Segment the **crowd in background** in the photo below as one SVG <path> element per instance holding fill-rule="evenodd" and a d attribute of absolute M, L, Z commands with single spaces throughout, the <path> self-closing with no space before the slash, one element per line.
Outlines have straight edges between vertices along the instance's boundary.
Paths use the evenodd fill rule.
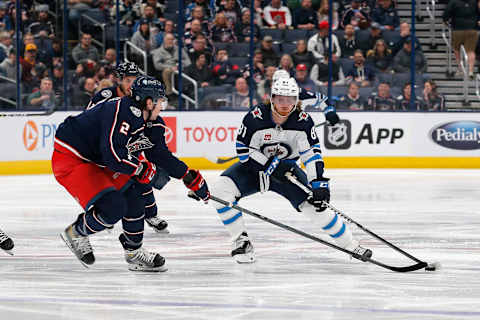
<path fill-rule="evenodd" d="M 198 82 L 200 106 L 215 110 L 227 107 L 246 108 L 250 105 L 249 91 L 253 89 L 253 104 L 258 103 L 269 98 L 273 72 L 279 69 L 287 70 L 303 89 L 325 93 L 328 80 L 328 63 L 332 63 L 333 104 L 340 110 L 392 111 L 396 110 L 441 111 L 445 109 L 445 99 L 437 90 L 435 82 L 428 77 L 428 64 L 419 41 L 411 35 L 409 22 L 399 20 L 395 2 L 391 0 L 346 0 L 334 1 L 332 26 L 332 56 L 328 55 L 328 0 L 254 0 L 254 34 L 250 33 L 250 4 L 248 0 L 204 0 L 186 1 L 184 31 L 178 35 L 177 20 L 178 0 L 122 0 L 119 10 L 122 35 L 148 55 L 146 67 L 139 52 L 128 52 L 127 58 L 136 62 L 141 68 L 165 83 L 171 109 L 176 107 L 178 98 L 171 88 L 178 87 L 176 82 L 172 83 L 172 76 L 178 69 L 178 38 L 183 36 L 182 63 L 184 73 Z M 18 49 L 20 54 L 22 93 L 25 108 L 45 108 L 55 105 L 62 105 L 65 96 L 63 84 L 64 68 L 61 24 L 51 14 L 57 4 L 52 1 L 22 1 L 22 44 Z M 78 110 L 84 108 L 94 93 L 116 83 L 115 70 L 117 54 L 124 60 L 123 52 L 116 52 L 113 40 L 114 28 L 109 29 L 105 48 L 98 48 L 92 41 L 102 39 L 94 23 L 82 18 L 83 14 L 94 16 L 112 26 L 116 15 L 115 0 L 69 0 L 69 17 L 68 89 L 69 104 Z M 0 64 L 1 86 L 13 88 L 9 92 L 14 93 L 14 83 L 4 81 L 4 77 L 15 80 L 16 76 L 14 32 L 15 28 L 15 1 L 0 1 Z M 416 98 L 410 96 L 410 54 L 415 46 Z M 252 70 L 249 65 L 249 43 L 252 36 L 255 44 Z M 185 93 L 191 97 L 194 89 L 189 81 L 183 81 Z M 1 102 L 3 108 L 10 107 Z"/>

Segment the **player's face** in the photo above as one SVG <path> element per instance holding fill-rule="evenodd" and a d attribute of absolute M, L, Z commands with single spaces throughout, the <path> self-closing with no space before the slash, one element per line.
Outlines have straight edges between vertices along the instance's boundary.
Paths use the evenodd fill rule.
<path fill-rule="evenodd" d="M 127 76 L 123 78 L 122 83 L 123 90 L 127 95 L 131 94 L 130 89 L 133 82 L 136 78 L 135 76 Z"/>
<path fill-rule="evenodd" d="M 166 98 L 160 98 L 155 102 L 154 103 L 152 99 L 148 99 L 147 102 L 147 110 L 151 110 L 152 111 L 150 119 L 153 120 L 155 120 L 159 115 L 161 111 L 166 109 L 168 102 Z"/>
<path fill-rule="evenodd" d="M 285 116 L 289 114 L 294 106 L 296 102 L 296 98 L 292 96 L 278 96 L 278 95 L 273 97 L 272 101 L 276 110 L 280 115 Z"/>

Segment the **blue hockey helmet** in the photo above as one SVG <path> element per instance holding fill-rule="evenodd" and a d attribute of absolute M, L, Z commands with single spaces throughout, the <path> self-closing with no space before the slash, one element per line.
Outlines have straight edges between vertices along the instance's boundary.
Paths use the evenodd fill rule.
<path fill-rule="evenodd" d="M 122 78 L 126 76 L 137 76 L 140 74 L 138 68 L 136 64 L 132 62 L 126 62 L 119 64 L 116 68 L 116 76 L 121 79 Z"/>
<path fill-rule="evenodd" d="M 162 98 L 166 100 L 166 96 L 165 89 L 164 85 L 158 80 L 152 77 L 148 76 L 141 76 L 136 78 L 132 84 L 131 88 L 132 98 L 138 106 L 143 110 L 146 106 L 146 99 L 151 98 L 154 102 Z"/>

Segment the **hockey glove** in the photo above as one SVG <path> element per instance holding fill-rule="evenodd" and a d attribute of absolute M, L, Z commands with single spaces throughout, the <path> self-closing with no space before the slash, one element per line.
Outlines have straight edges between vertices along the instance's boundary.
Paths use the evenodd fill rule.
<path fill-rule="evenodd" d="M 269 190 L 270 182 L 270 177 L 274 172 L 280 163 L 280 161 L 277 156 L 273 156 L 275 157 L 270 158 L 266 165 L 266 169 L 263 171 L 259 171 L 259 188 L 261 193 L 265 193 Z"/>
<path fill-rule="evenodd" d="M 323 178 L 316 179 L 311 182 L 312 188 L 312 203 L 315 208 L 316 206 L 317 212 L 321 212 L 325 210 L 326 206 L 325 207 L 324 202 L 329 202 L 330 198 L 329 183 L 329 178 L 325 178 L 321 177 Z"/>
<path fill-rule="evenodd" d="M 340 120 L 334 108 L 332 107 L 331 107 L 333 110 L 326 113 L 325 112 L 325 117 L 329 125 L 332 126 L 336 125 L 339 121 Z"/>
<path fill-rule="evenodd" d="M 138 168 L 134 174 L 136 179 L 139 183 L 146 184 L 150 184 L 154 179 L 156 175 L 156 168 L 155 164 L 152 163 L 147 160 L 142 160 L 139 164 Z"/>
<path fill-rule="evenodd" d="M 186 173 L 182 178 L 183 181 L 186 187 L 192 191 L 197 197 L 205 202 L 207 202 L 210 197 L 210 193 L 206 182 L 198 170 L 188 169 Z"/>

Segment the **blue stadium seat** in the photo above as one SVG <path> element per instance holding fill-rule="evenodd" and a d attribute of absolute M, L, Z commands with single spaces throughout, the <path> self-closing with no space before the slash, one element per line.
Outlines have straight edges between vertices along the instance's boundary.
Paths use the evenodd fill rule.
<path fill-rule="evenodd" d="M 216 50 L 217 51 L 221 49 L 226 49 L 228 53 L 229 51 L 230 53 L 229 49 L 230 51 L 230 43 L 218 42 L 214 42 L 214 44 L 213 45 Z"/>
<path fill-rule="evenodd" d="M 401 40 L 401 37 L 399 32 L 398 31 L 394 31 L 384 30 L 382 34 L 385 41 L 389 47 L 392 47 Z"/>
<path fill-rule="evenodd" d="M 105 16 L 100 9 L 88 9 L 81 14 L 87 16 L 92 19 L 93 19 L 98 23 L 107 23 L 106 17 Z M 85 23 L 89 24 L 93 23 L 89 20 L 85 19 Z"/>
<path fill-rule="evenodd" d="M 352 70 L 353 70 L 354 64 L 353 60 L 346 58 L 340 58 L 338 61 L 340 64 L 342 68 L 344 75 L 347 75 L 351 69 Z"/>
<path fill-rule="evenodd" d="M 270 29 L 266 28 L 261 30 L 264 37 L 268 35 L 271 36 L 274 42 L 280 42 L 283 40 L 284 32 L 283 30 L 275 29 Z"/>
<path fill-rule="evenodd" d="M 376 75 L 376 77 L 378 81 L 378 83 L 385 82 L 389 83 L 391 86 L 393 83 L 393 74 L 392 74 L 389 72 L 386 73 L 382 72 L 377 72 Z"/>
<path fill-rule="evenodd" d="M 234 57 L 246 57 L 250 55 L 250 43 L 246 42 L 248 43 L 231 43 L 228 50 L 229 54 L 229 56 Z M 252 49 L 255 50 L 255 47 Z"/>
<path fill-rule="evenodd" d="M 332 100 L 337 100 L 342 96 L 346 95 L 348 90 L 348 87 L 344 86 L 333 86 L 332 89 Z"/>
<path fill-rule="evenodd" d="M 334 32 L 338 39 L 342 39 L 344 36 L 344 30 L 338 29 L 340 30 L 337 30 Z"/>
<path fill-rule="evenodd" d="M 360 87 L 359 90 L 360 96 L 365 98 L 366 100 L 372 93 L 372 92 L 376 91 L 376 88 L 374 87 Z"/>
<path fill-rule="evenodd" d="M 296 44 L 292 43 L 286 43 L 286 42 L 282 44 L 282 51 L 280 52 L 285 53 L 292 54 L 296 49 Z"/>
<path fill-rule="evenodd" d="M 285 32 L 284 41 L 287 42 L 295 42 L 299 40 L 307 40 L 307 30 L 297 29 L 293 29 L 295 30 L 286 30 Z"/>
<path fill-rule="evenodd" d="M 246 57 L 229 57 L 230 62 L 235 65 L 235 64 L 239 66 L 241 68 L 245 66 L 249 61 L 249 57 L 245 56 Z"/>

